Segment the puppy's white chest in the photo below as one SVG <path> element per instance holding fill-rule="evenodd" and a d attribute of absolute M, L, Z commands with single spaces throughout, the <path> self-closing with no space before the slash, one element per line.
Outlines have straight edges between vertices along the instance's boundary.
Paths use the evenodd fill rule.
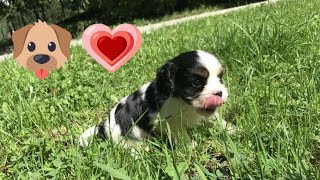
<path fill-rule="evenodd" d="M 176 131 L 182 128 L 192 127 L 196 124 L 201 120 L 201 116 L 196 112 L 194 110 L 192 106 L 187 104 L 183 100 L 175 98 L 170 98 L 165 102 L 160 111 L 160 116 L 162 120 L 159 124 L 157 128 L 156 126 L 157 131 L 162 129 L 167 126 L 166 124 L 167 122 L 170 126 L 171 131 Z"/>

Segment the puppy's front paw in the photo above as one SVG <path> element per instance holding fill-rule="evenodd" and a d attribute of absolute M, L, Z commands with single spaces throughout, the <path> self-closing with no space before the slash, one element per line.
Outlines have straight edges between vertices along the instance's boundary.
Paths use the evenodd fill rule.
<path fill-rule="evenodd" d="M 142 149 L 142 151 L 150 152 L 150 150 L 149 146 L 148 146 L 144 144 L 140 147 L 128 147 L 131 148 L 131 156 L 135 158 L 133 159 L 138 159 L 142 158 L 142 154 L 140 153 L 139 152 L 136 148 Z"/>
<path fill-rule="evenodd" d="M 231 135 L 231 134 L 235 134 L 237 130 L 237 128 L 230 126 L 226 127 L 226 129 L 227 133 Z"/>
<path fill-rule="evenodd" d="M 231 123 L 228 123 L 224 120 L 222 120 L 222 128 L 226 130 L 228 134 L 231 134 L 229 135 L 234 134 L 235 134 L 237 130 L 236 126 L 235 128 Z"/>

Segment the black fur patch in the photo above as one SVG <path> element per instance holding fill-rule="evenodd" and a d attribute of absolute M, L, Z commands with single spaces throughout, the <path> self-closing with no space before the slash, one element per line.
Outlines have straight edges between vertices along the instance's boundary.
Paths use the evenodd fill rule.
<path fill-rule="evenodd" d="M 199 57 L 196 51 L 190 51 L 192 52 L 187 52 L 180 55 L 169 62 L 173 63 L 176 67 L 178 67 L 175 73 L 174 82 L 174 87 L 175 85 L 173 96 L 182 98 L 185 102 L 189 103 L 193 100 L 199 96 L 207 82 L 207 77 L 200 76 L 198 70 L 205 67 L 202 66 L 197 59 L 199 58 Z M 199 81 L 200 85 L 201 86 L 194 86 L 194 81 Z"/>
<path fill-rule="evenodd" d="M 106 138 L 107 136 L 106 132 L 105 131 L 104 123 L 100 123 L 102 124 L 97 125 L 97 129 L 95 129 L 99 132 L 97 132 L 97 136 L 100 138 Z"/>

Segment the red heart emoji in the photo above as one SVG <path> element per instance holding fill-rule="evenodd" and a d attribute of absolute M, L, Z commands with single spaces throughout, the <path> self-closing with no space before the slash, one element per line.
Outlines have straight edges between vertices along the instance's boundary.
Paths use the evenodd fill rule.
<path fill-rule="evenodd" d="M 119 36 L 112 38 L 105 36 L 102 37 L 98 39 L 97 45 L 100 51 L 111 60 L 113 60 L 117 57 L 124 51 L 127 46 L 127 42 L 126 42 L 125 38 Z"/>
<path fill-rule="evenodd" d="M 111 65 L 115 64 L 131 51 L 134 42 L 132 36 L 127 32 L 123 31 L 119 31 L 115 33 L 112 35 L 108 32 L 102 31 L 98 31 L 92 35 L 91 40 L 90 39 L 91 46 L 95 52 L 97 54 L 105 61 L 109 64 Z"/>
<path fill-rule="evenodd" d="M 122 66 L 133 57 L 133 55 L 137 53 L 141 45 L 142 41 L 142 37 L 141 33 L 138 28 L 132 25 L 128 24 L 122 24 L 116 27 L 112 31 L 108 26 L 101 24 L 93 24 L 84 31 L 82 35 L 82 43 L 84 48 L 90 55 L 96 61 L 110 72 L 113 73 Z"/>

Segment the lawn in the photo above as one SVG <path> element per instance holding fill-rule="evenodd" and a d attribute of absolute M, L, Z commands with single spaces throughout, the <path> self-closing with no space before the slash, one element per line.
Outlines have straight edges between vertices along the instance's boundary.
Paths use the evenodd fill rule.
<path fill-rule="evenodd" d="M 0 63 L 0 106 L 0 179 L 42 179 L 46 178 L 63 179 L 129 179 L 189 179 L 280 179 L 320 179 L 320 98 L 319 94 L 320 82 L 318 76 L 320 69 L 320 0 L 286 0 L 275 4 L 228 14 L 224 16 L 211 17 L 157 30 L 148 34 L 143 34 L 143 44 L 138 53 L 126 64 L 113 74 L 109 73 L 93 60 L 88 55 L 82 47 L 78 46 L 71 49 L 73 56 L 65 67 L 50 74 L 48 78 L 42 81 L 38 79 L 31 73 L 21 68 L 11 59 Z M 226 70 L 224 81 L 230 89 L 230 100 L 220 111 L 222 118 L 236 125 L 239 129 L 237 133 L 230 135 L 223 129 L 218 127 L 214 128 L 202 125 L 192 131 L 193 138 L 199 145 L 193 150 L 186 142 L 182 142 L 174 149 L 169 149 L 164 144 L 156 148 L 157 140 L 150 144 L 152 153 L 140 151 L 142 158 L 136 159 L 130 156 L 130 152 L 107 141 L 96 140 L 92 147 L 83 149 L 78 146 L 78 136 L 87 128 L 102 121 L 107 115 L 107 111 L 122 97 L 137 89 L 146 82 L 154 78 L 156 69 L 166 61 L 182 52 L 201 48 L 215 54 L 220 58 Z"/>

